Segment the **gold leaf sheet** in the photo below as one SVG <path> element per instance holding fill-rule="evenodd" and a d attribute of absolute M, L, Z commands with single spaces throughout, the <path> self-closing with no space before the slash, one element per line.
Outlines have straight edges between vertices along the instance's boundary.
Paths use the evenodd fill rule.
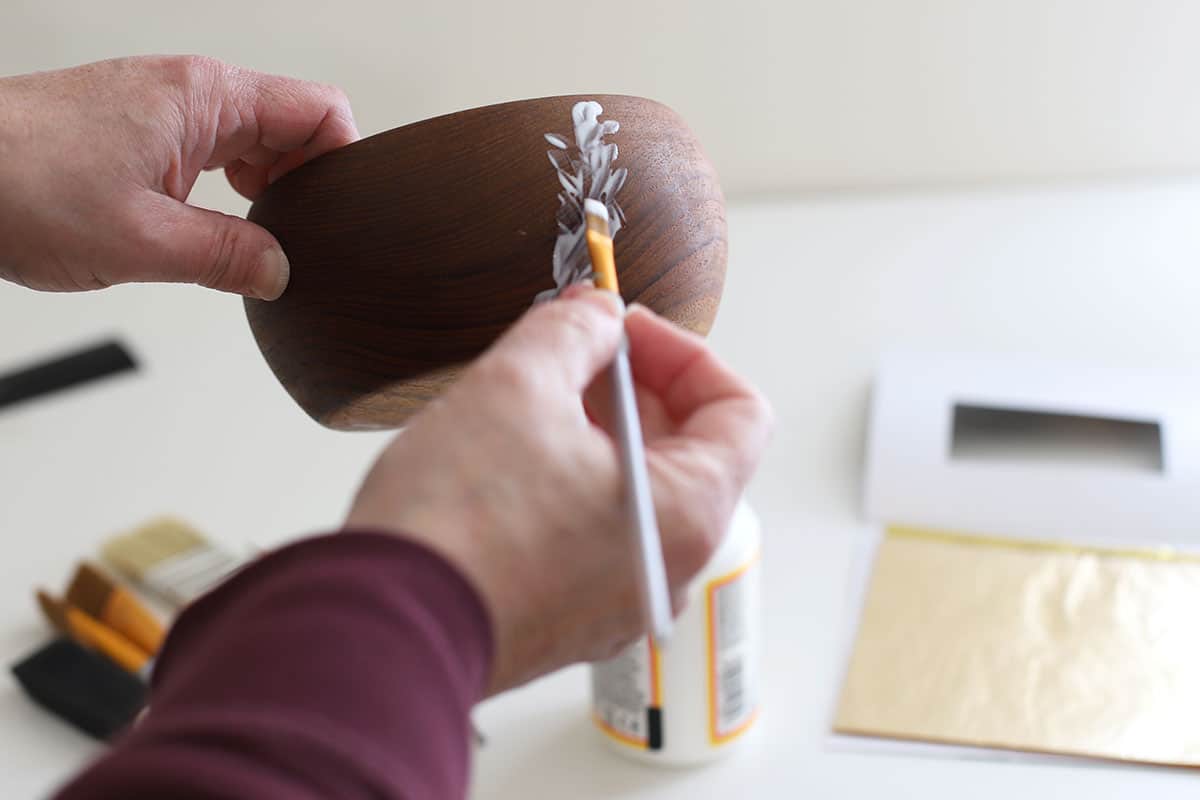
<path fill-rule="evenodd" d="M 877 556 L 834 726 L 837 732 L 1097 757 L 1162 764 L 1200 766 L 1200 558 L 1168 551 L 1117 550 L 892 528 L 885 535 Z"/>

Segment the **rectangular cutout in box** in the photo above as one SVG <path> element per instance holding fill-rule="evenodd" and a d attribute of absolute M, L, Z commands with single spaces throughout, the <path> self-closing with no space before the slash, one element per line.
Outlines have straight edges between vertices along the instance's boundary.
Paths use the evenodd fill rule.
<path fill-rule="evenodd" d="M 957 402 L 954 406 L 950 450 L 951 459 L 994 462 L 1018 462 L 1070 466 L 1103 467 L 1138 471 L 1163 472 L 1162 432 L 1159 422 L 1011 408 Z"/>

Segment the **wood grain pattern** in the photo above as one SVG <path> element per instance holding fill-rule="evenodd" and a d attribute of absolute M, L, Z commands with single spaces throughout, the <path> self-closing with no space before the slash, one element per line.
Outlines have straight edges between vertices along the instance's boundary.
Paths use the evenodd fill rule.
<path fill-rule="evenodd" d="M 435 118 L 375 135 L 312 161 L 273 184 L 251 208 L 249 218 L 275 234 L 291 262 L 291 282 L 284 296 L 273 302 L 246 300 L 246 311 L 258 345 L 284 388 L 313 418 L 330 427 L 348 429 L 397 427 L 442 391 L 461 369 L 529 308 L 537 292 L 554 287 L 551 270 L 558 182 L 545 154 L 544 132 L 570 133 L 572 104 L 581 99 L 597 99 L 604 107 L 603 117 L 620 121 L 618 165 L 628 167 L 630 176 L 619 197 L 628 221 L 614 242 L 624 300 L 641 303 L 699 333 L 709 331 L 722 291 L 726 258 L 726 215 L 717 176 L 693 135 L 675 113 L 661 104 L 635 97 L 602 96 L 556 97 L 501 104 Z"/>

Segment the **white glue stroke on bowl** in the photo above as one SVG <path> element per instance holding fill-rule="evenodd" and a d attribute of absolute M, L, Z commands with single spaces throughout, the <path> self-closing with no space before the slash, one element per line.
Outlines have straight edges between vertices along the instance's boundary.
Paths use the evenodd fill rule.
<path fill-rule="evenodd" d="M 551 299 L 569 285 L 592 280 L 593 272 L 586 245 L 586 227 L 583 210 L 584 200 L 591 199 L 604 203 L 608 211 L 610 235 L 615 236 L 626 220 L 615 197 L 626 181 L 627 171 L 624 167 L 613 170 L 613 164 L 619 155 L 616 143 L 605 143 L 604 137 L 619 131 L 619 123 L 614 120 L 599 121 L 602 106 L 594 101 L 580 101 L 573 106 L 574 148 L 568 144 L 569 138 L 550 133 L 544 134 L 545 139 L 554 149 L 548 150 L 547 155 L 557 174 L 562 190 L 558 193 L 559 207 L 556 216 L 558 232 L 552 258 L 552 267 L 556 288 L 539 293 L 534 302 Z"/>

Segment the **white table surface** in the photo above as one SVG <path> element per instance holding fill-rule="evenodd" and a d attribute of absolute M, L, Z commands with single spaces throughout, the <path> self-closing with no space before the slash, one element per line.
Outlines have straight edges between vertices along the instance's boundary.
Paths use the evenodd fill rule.
<path fill-rule="evenodd" d="M 874 754 L 832 746 L 828 720 L 840 680 L 854 547 L 865 528 L 857 518 L 867 389 L 878 352 L 890 344 L 1058 356 L 1112 364 L 1200 364 L 1200 181 L 1180 180 L 877 195 L 837 195 L 730 209 L 730 275 L 712 342 L 723 355 L 764 387 L 778 413 L 777 436 L 749 495 L 764 521 L 768 706 L 762 725 L 743 752 L 715 766 L 691 771 L 657 770 L 628 763 L 602 749 L 586 721 L 586 670 L 573 668 L 482 705 L 476 716 L 490 741 L 477 759 L 474 797 L 493 800 L 524 798 L 917 797 L 1194 797 L 1197 778 L 1181 771 L 1111 766 L 1020 763 Z M 158 512 L 180 514 L 230 545 L 270 544 L 335 525 L 384 435 L 328 432 L 308 420 L 278 386 L 254 347 L 238 300 L 187 287 L 123 287 L 102 293 L 51 297 L 0 284 L 0 371 L 108 333 L 120 334 L 144 363 L 140 372 L 0 412 L 0 657 L 6 667 L 48 636 L 31 595 L 37 583 L 60 590 L 77 558 L 93 554 L 101 539 Z M 39 797 L 101 749 L 31 704 L 5 672 L 0 677 L 0 795 Z"/>

